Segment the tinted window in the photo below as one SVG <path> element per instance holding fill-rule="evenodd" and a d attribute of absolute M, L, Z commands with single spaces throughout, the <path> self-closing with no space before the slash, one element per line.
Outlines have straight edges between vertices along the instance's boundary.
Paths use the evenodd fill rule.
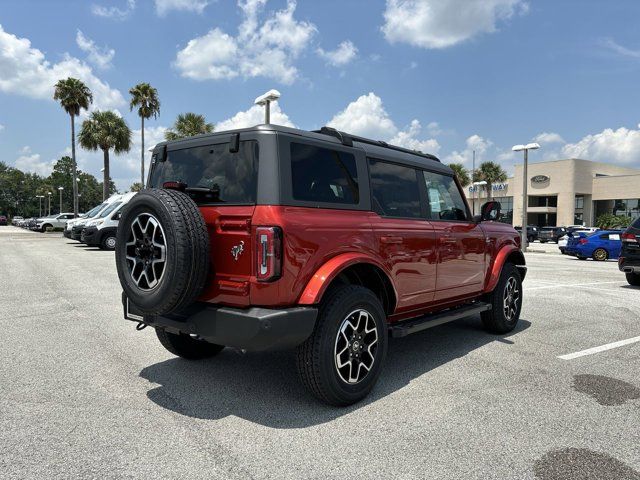
<path fill-rule="evenodd" d="M 104 218 L 106 217 L 117 208 L 120 206 L 122 202 L 114 202 L 99 215 L 99 218 Z"/>
<path fill-rule="evenodd" d="M 453 177 L 426 171 L 423 172 L 427 190 L 430 214 L 431 220 L 468 220 L 466 206 Z"/>
<path fill-rule="evenodd" d="M 161 187 L 166 182 L 180 182 L 191 188 L 198 187 L 199 191 L 186 191 L 196 202 L 202 204 L 212 203 L 249 204 L 255 203 L 257 186 L 258 154 L 258 144 L 254 141 L 242 141 L 240 145 L 239 151 L 235 153 L 230 153 L 228 143 L 189 148 L 167 152 L 167 161 L 157 161 L 154 167 L 151 178 L 151 187 Z"/>
<path fill-rule="evenodd" d="M 346 204 L 359 204 L 359 190 L 355 157 L 351 154 L 304 144 L 290 143 L 291 163 L 292 193 L 294 199 L 303 201 Z"/>
<path fill-rule="evenodd" d="M 635 220 L 635 222 L 631 225 L 635 228 L 636 228 L 640 229 L 640 216 L 639 218 Z"/>
<path fill-rule="evenodd" d="M 381 215 L 397 217 L 421 218 L 421 212 L 419 186 L 415 169 L 371 159 L 369 159 L 373 206 L 374 210 Z"/>

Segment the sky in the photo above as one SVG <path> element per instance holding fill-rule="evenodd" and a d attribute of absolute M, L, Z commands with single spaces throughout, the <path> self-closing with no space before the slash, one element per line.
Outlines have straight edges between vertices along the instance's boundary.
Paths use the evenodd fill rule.
<path fill-rule="evenodd" d="M 160 117 L 146 122 L 146 147 L 158 142 L 179 113 L 191 111 L 202 114 L 220 130 L 262 123 L 263 111 L 252 103 L 257 96 L 274 87 L 283 95 L 272 111 L 272 122 L 311 130 L 328 125 L 353 133 L 435 154 L 445 162 L 462 162 L 470 169 L 473 150 L 478 161 L 497 161 L 510 173 L 521 157 L 511 151 L 511 145 L 536 141 L 543 147 L 530 155 L 530 162 L 573 157 L 640 168 L 640 3 L 635 0 L 602 1 L 588 0 L 237 0 L 0 0 L 0 160 L 24 170 L 47 175 L 56 159 L 70 152 L 70 119 L 52 98 L 55 81 L 70 76 L 82 79 L 94 93 L 93 109 L 116 109 L 133 131 L 133 147 L 129 153 L 111 157 L 111 174 L 119 189 L 125 190 L 140 177 L 140 119 L 129 108 L 129 88 L 142 81 L 157 87 L 161 102 Z M 79 168 L 101 178 L 102 155 L 78 149 Z"/>

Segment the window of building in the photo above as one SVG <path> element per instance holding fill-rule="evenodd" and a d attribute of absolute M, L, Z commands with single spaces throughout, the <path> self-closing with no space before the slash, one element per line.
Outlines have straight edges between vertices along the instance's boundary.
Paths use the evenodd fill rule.
<path fill-rule="evenodd" d="M 421 210 L 419 186 L 415 169 L 385 162 L 374 159 L 369 159 L 373 207 L 376 212 L 384 216 L 412 218 L 420 218 L 422 214 Z"/>
<path fill-rule="evenodd" d="M 468 220 L 466 206 L 463 200 L 460 192 L 453 178 L 445 175 L 424 171 L 423 173 L 426 184 L 429 206 L 430 219 L 435 220 L 451 220 L 464 221 Z"/>
<path fill-rule="evenodd" d="M 354 155 L 345 152 L 298 143 L 290 143 L 291 159 L 292 189 L 293 198 L 297 200 L 324 203 L 359 204 L 359 192 L 356 163 Z"/>
<path fill-rule="evenodd" d="M 584 196 L 580 195 L 576 195 L 578 196 L 575 196 L 575 208 L 578 209 L 583 209 L 584 207 Z"/>
<path fill-rule="evenodd" d="M 607 214 L 630 217 L 633 219 L 640 218 L 640 199 L 618 199 L 616 200 L 599 200 L 594 202 L 595 218 L 597 219 L 600 215 Z"/>

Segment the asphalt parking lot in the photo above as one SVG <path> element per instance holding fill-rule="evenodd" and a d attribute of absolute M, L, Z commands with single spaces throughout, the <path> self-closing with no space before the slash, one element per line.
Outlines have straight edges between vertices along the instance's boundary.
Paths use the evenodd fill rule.
<path fill-rule="evenodd" d="M 56 234 L 42 234 L 0 226 L 0 325 L 3 341 L 0 350 L 0 477 L 5 478 L 266 478 L 541 479 L 640 479 L 640 342 L 573 358 L 570 354 L 640 336 L 640 289 L 628 286 L 615 262 L 582 261 L 551 253 L 527 253 L 529 272 L 524 285 L 525 299 L 519 329 L 503 337 L 485 333 L 476 317 L 391 341 L 386 367 L 374 392 L 364 402 L 345 409 L 329 408 L 314 401 L 297 381 L 292 353 L 242 355 L 228 348 L 214 359 L 194 363 L 175 358 L 162 348 L 150 328 L 137 332 L 133 323 L 122 320 L 120 290 L 112 253 L 79 245 Z"/>

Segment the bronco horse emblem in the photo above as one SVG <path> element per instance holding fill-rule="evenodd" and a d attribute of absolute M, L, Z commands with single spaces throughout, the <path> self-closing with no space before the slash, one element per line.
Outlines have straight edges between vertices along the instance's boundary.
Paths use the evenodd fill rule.
<path fill-rule="evenodd" d="M 231 254 L 237 262 L 239 256 L 243 253 L 244 249 L 244 241 L 241 241 L 239 245 L 233 246 L 231 250 Z"/>

